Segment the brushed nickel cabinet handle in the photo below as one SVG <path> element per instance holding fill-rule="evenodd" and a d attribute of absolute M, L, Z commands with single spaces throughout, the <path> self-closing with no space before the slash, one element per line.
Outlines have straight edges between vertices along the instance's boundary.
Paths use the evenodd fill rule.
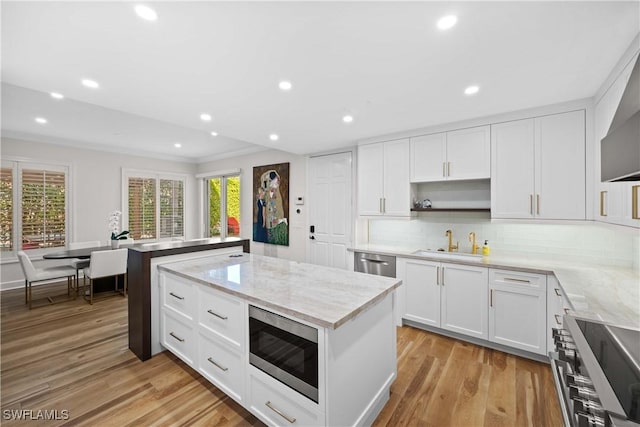
<path fill-rule="evenodd" d="M 382 213 L 383 213 L 383 207 L 382 200 L 384 199 L 380 198 L 379 199 L 379 212 Z"/>
<path fill-rule="evenodd" d="M 638 194 L 640 187 L 640 185 L 635 185 L 631 187 L 632 194 L 632 198 L 631 196 L 632 204 L 632 219 L 638 220 L 640 218 L 638 206 Z"/>
<path fill-rule="evenodd" d="M 285 414 L 280 410 L 274 407 L 270 401 L 267 401 L 265 404 L 266 406 L 277 414 L 279 415 L 287 421 L 292 424 L 295 423 L 296 419 Z"/>
<path fill-rule="evenodd" d="M 217 367 L 223 371 L 228 371 L 228 368 L 223 366 L 216 362 L 210 357 L 207 360 L 212 364 Z"/>
<path fill-rule="evenodd" d="M 446 164 L 444 161 L 442 164 L 443 169 L 442 173 L 443 177 L 446 177 Z"/>
<path fill-rule="evenodd" d="M 450 168 L 451 170 L 450 163 L 451 162 L 447 162 L 447 175 L 449 178 L 451 174 L 450 173 Z"/>
<path fill-rule="evenodd" d="M 530 283 L 530 280 L 525 279 L 521 279 L 506 277 L 505 276 L 503 280 L 508 281 L 518 282 L 523 283 Z"/>
<path fill-rule="evenodd" d="M 540 215 L 540 196 L 538 193 L 536 196 L 536 211 L 537 215 Z"/>
<path fill-rule="evenodd" d="M 180 342 L 184 342 L 185 340 L 179 337 L 172 332 L 170 332 L 170 336 L 171 336 Z"/>
<path fill-rule="evenodd" d="M 530 214 L 533 215 L 533 194 L 530 194 Z"/>
<path fill-rule="evenodd" d="M 554 316 L 557 324 L 560 325 L 562 324 L 562 319 L 560 315 L 556 314 Z"/>
<path fill-rule="evenodd" d="M 565 308 L 563 309 L 566 315 L 567 314 L 568 314 L 570 310 L 569 308 Z"/>
<path fill-rule="evenodd" d="M 382 198 L 382 213 L 386 213 L 386 198 Z"/>
<path fill-rule="evenodd" d="M 186 299 L 185 298 L 175 294 L 172 292 L 170 292 L 170 295 L 177 299 L 182 300 Z"/>
<path fill-rule="evenodd" d="M 555 294 L 560 297 L 562 296 L 562 295 L 559 289 L 558 288 L 554 288 Z"/>
<path fill-rule="evenodd" d="M 436 281 L 436 285 L 439 286 L 440 284 L 440 266 L 437 266 Z"/>
<path fill-rule="evenodd" d="M 493 307 L 493 295 L 494 289 L 491 289 L 490 292 L 490 307 Z"/>
<path fill-rule="evenodd" d="M 445 286 L 445 268 L 446 267 L 442 266 L 442 270 L 441 283 L 442 286 Z"/>
<path fill-rule="evenodd" d="M 607 213 L 605 209 L 605 195 L 609 192 L 605 191 L 600 191 L 600 216 L 604 216 L 603 217 L 607 216 Z"/>
<path fill-rule="evenodd" d="M 229 317 L 225 316 L 219 314 L 215 312 L 210 309 L 206 311 L 208 313 L 223 320 L 227 320 L 228 318 Z"/>

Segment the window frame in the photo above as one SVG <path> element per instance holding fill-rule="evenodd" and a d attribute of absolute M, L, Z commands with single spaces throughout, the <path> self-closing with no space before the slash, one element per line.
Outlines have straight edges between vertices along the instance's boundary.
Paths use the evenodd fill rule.
<path fill-rule="evenodd" d="M 132 169 L 122 168 L 121 193 L 121 210 L 122 214 L 121 218 L 120 231 L 128 229 L 129 221 L 129 205 L 128 201 L 129 197 L 129 178 L 155 179 L 156 183 L 155 188 L 155 233 L 156 237 L 151 239 L 141 239 L 135 241 L 146 242 L 154 242 L 178 240 L 182 240 L 186 239 L 186 235 L 187 217 L 186 213 L 187 201 L 187 175 L 183 174 L 164 172 L 158 172 L 146 170 Z M 165 238 L 160 237 L 160 227 L 161 223 L 160 212 L 160 180 L 173 180 L 182 182 L 183 212 L 182 236 L 165 237 Z"/>
<path fill-rule="evenodd" d="M 231 169 L 222 171 L 210 172 L 199 174 L 195 177 L 200 179 L 203 187 L 203 233 L 203 238 L 216 238 L 225 239 L 229 237 L 227 227 L 220 227 L 220 235 L 215 237 L 210 235 L 210 187 L 209 183 L 210 179 L 221 178 L 220 208 L 220 224 L 227 224 L 228 220 L 227 215 L 227 178 L 236 177 L 239 179 L 240 185 L 239 207 L 241 214 L 243 205 L 242 198 L 242 173 L 241 169 Z M 241 238 L 243 228 L 240 220 L 239 227 L 239 237 Z"/>
<path fill-rule="evenodd" d="M 13 262 L 17 260 L 17 252 L 23 250 L 28 251 L 30 259 L 36 259 L 41 258 L 44 254 L 56 252 L 64 249 L 72 239 L 73 186 L 73 172 L 72 165 L 64 162 L 50 161 L 44 161 L 40 159 L 7 156 L 2 158 L 0 162 L 0 167 L 11 167 L 12 171 L 12 198 L 13 202 L 12 225 L 13 234 L 12 239 L 12 250 L 8 251 L 0 251 L 0 255 L 2 262 Z M 65 177 L 65 207 L 64 236 L 65 246 L 60 246 L 45 248 L 22 249 L 22 188 L 23 184 L 22 179 L 22 173 L 23 169 L 62 172 Z"/>

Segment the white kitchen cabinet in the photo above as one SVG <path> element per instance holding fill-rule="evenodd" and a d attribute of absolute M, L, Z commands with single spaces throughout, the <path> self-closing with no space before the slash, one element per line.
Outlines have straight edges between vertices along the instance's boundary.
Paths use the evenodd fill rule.
<path fill-rule="evenodd" d="M 409 140 L 404 139 L 358 146 L 358 184 L 358 209 L 359 215 L 368 216 L 383 216 L 406 217 L 410 216 L 411 201 L 410 196 L 409 171 Z"/>
<path fill-rule="evenodd" d="M 485 126 L 476 127 L 422 136 L 411 138 L 411 182 L 427 182 L 451 180 L 486 179 L 490 177 L 490 126 Z"/>
<path fill-rule="evenodd" d="M 552 335 L 552 329 L 554 328 L 563 329 L 563 316 L 568 313 L 570 309 L 570 305 L 566 296 L 563 292 L 556 277 L 552 275 L 547 275 L 547 330 L 546 334 L 547 338 L 547 351 L 552 351 L 555 347 Z"/>
<path fill-rule="evenodd" d="M 547 288 L 546 275 L 494 269 L 489 270 L 489 340 L 493 342 L 535 353 L 545 355 L 547 347 L 546 330 L 547 302 L 546 298 Z"/>
<path fill-rule="evenodd" d="M 441 328 L 473 337 L 484 339 L 488 339 L 488 304 L 487 300 L 488 288 L 488 268 L 455 264 L 443 264 L 441 266 Z"/>
<path fill-rule="evenodd" d="M 488 269 L 483 267 L 468 266 L 459 264 L 442 263 L 412 259 L 401 259 L 404 264 L 405 312 L 403 317 L 407 320 L 414 321 L 425 325 L 442 328 L 454 332 L 479 338 L 487 339 L 487 318 L 488 308 L 487 303 Z"/>
<path fill-rule="evenodd" d="M 585 219 L 585 191 L 586 187 L 585 174 L 585 114 L 584 110 L 570 112 L 491 125 L 491 209 L 493 218 L 516 218 L 561 219 Z"/>

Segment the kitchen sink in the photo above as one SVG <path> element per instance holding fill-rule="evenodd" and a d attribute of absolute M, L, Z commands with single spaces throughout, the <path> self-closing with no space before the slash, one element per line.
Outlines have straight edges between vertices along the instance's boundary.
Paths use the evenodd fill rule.
<path fill-rule="evenodd" d="M 429 250 L 418 250 L 411 253 L 414 255 L 432 258 L 436 258 L 458 260 L 477 262 L 481 261 L 483 255 L 477 254 L 454 252 L 449 252 Z"/>

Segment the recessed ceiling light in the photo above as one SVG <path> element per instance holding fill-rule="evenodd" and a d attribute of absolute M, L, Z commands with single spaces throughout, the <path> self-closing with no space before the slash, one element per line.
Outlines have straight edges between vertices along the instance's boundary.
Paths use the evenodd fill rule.
<path fill-rule="evenodd" d="M 211 115 L 206 113 L 202 113 L 200 116 L 201 120 L 204 121 L 210 121 L 212 120 L 212 116 Z"/>
<path fill-rule="evenodd" d="M 280 138 L 279 137 L 277 134 L 270 134 L 269 137 L 270 140 L 272 141 L 276 141 Z"/>
<path fill-rule="evenodd" d="M 174 147 L 179 148 L 183 147 L 182 146 L 180 143 L 176 143 L 175 142 Z"/>
<path fill-rule="evenodd" d="M 35 120 L 37 123 L 42 124 L 46 124 L 48 122 L 47 119 L 40 117 L 36 117 Z"/>
<path fill-rule="evenodd" d="M 216 136 L 218 136 L 218 133 L 214 131 L 213 132 L 212 130 L 211 135 L 215 137 Z"/>
<path fill-rule="evenodd" d="M 475 94 L 479 91 L 479 87 L 475 85 L 473 85 L 468 87 L 467 87 L 464 92 L 467 95 L 471 95 Z"/>
<path fill-rule="evenodd" d="M 150 21 L 155 21 L 157 18 L 157 14 L 154 10 L 147 6 L 143 5 L 139 5 L 135 6 L 135 11 L 138 16 L 143 19 Z"/>
<path fill-rule="evenodd" d="M 88 79 L 83 79 L 82 82 L 83 85 L 90 88 L 99 88 L 99 84 L 96 81 Z"/>
<path fill-rule="evenodd" d="M 291 82 L 287 81 L 281 81 L 279 84 L 279 88 L 284 91 L 288 91 L 292 89 L 292 85 Z"/>
<path fill-rule="evenodd" d="M 349 115 L 344 115 L 342 119 L 344 123 L 349 123 L 353 122 L 354 119 L 353 116 Z"/>
<path fill-rule="evenodd" d="M 51 92 L 50 95 L 53 98 L 58 99 L 62 99 L 65 97 L 61 94 L 56 92 Z"/>
<path fill-rule="evenodd" d="M 449 29 L 454 26 L 457 22 L 457 16 L 453 15 L 448 15 L 439 19 L 437 23 L 437 27 L 441 30 L 445 30 Z"/>

